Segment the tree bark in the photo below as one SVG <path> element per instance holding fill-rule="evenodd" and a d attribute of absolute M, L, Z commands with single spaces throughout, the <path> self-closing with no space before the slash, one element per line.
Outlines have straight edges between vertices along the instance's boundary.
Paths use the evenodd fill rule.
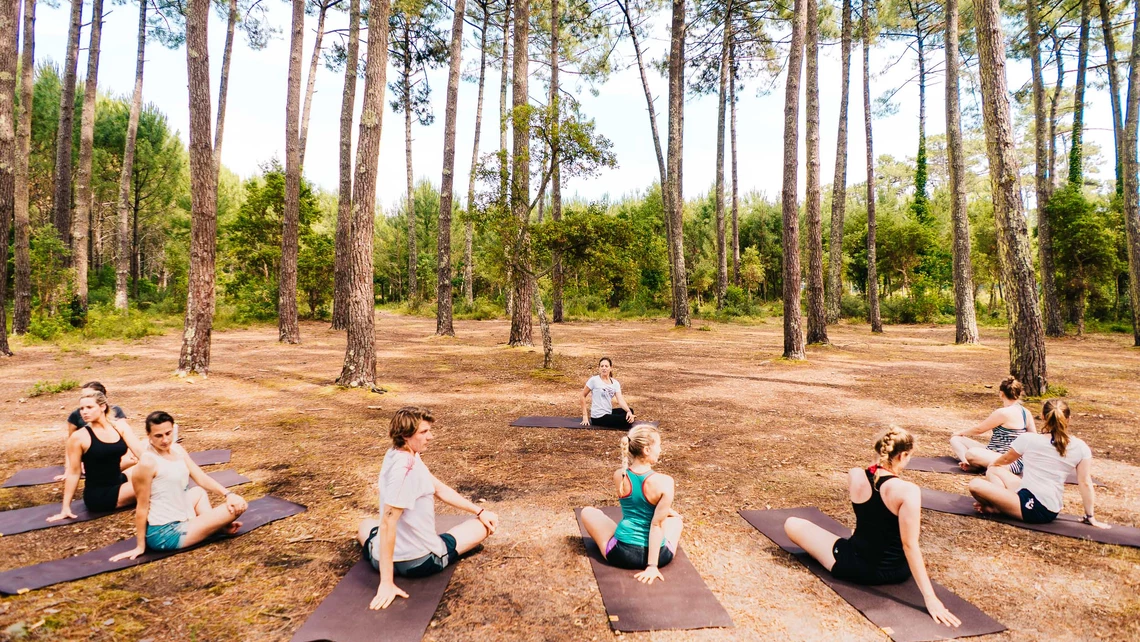
<path fill-rule="evenodd" d="M 531 346 L 532 340 L 531 295 L 538 296 L 531 290 L 532 276 L 529 272 L 529 217 L 530 209 L 528 76 L 529 71 L 528 45 L 530 10 L 530 0 L 515 0 L 514 13 L 515 32 L 514 37 L 512 114 L 513 144 L 512 174 L 510 200 L 511 209 L 517 228 L 513 254 L 516 265 L 512 275 L 513 301 L 509 342 L 510 346 Z"/>
<path fill-rule="evenodd" d="M 418 261 L 415 219 L 414 178 L 412 140 L 412 124 L 413 116 L 411 100 L 412 47 L 411 40 L 411 24 L 412 16 L 406 16 L 403 25 L 403 76 L 404 80 L 403 107 L 405 118 L 405 148 L 407 197 L 406 209 L 408 260 L 408 301 L 415 302 L 419 300 L 417 273 Z"/>
<path fill-rule="evenodd" d="M 482 24 L 480 38 L 480 57 L 477 104 L 471 167 L 468 186 L 467 201 L 468 216 L 465 227 L 464 270 L 464 298 L 469 306 L 473 304 L 473 247 L 475 204 L 475 184 L 476 174 L 475 169 L 478 164 L 484 96 L 486 65 L 487 30 L 489 25 L 489 8 L 487 0 L 479 0 L 482 12 Z"/>
<path fill-rule="evenodd" d="M 64 243 L 71 245 L 72 152 L 75 95 L 77 80 L 78 50 L 79 50 L 83 0 L 72 0 L 70 23 L 66 56 L 63 71 L 60 100 L 59 120 L 57 131 L 54 190 L 54 223 Z"/>
<path fill-rule="evenodd" d="M 212 327 L 215 300 L 216 214 L 218 176 L 210 129 L 211 113 L 208 38 L 210 7 L 208 0 L 188 0 L 186 18 L 186 43 L 189 97 L 189 150 L 191 193 L 191 232 L 187 306 L 178 372 L 184 375 L 195 373 L 207 375 L 209 371 Z"/>
<path fill-rule="evenodd" d="M 1117 67 L 1114 31 L 1111 22 L 1111 12 L 1107 0 L 1099 0 L 1099 8 L 1105 49 L 1110 96 L 1113 121 L 1116 191 L 1118 196 L 1123 194 L 1122 172 L 1123 120 L 1118 71 Z"/>
<path fill-rule="evenodd" d="M 668 67 L 669 89 L 667 172 L 668 179 L 667 198 L 669 205 L 666 211 L 671 221 L 668 231 L 672 237 L 668 240 L 672 248 L 672 291 L 676 326 L 689 327 L 691 323 L 688 301 L 688 288 L 683 245 L 683 193 L 682 184 L 683 118 L 685 88 L 684 75 L 685 59 L 686 11 L 685 0 L 672 0 L 672 20 L 670 32 L 670 50 Z"/>
<path fill-rule="evenodd" d="M 285 130 L 285 184 L 284 207 L 282 219 L 282 245 L 279 269 L 278 292 L 278 311 L 279 341 L 292 344 L 300 343 L 297 297 L 297 265 L 299 249 L 299 218 L 301 171 L 299 130 L 300 122 L 301 83 L 305 8 L 306 0 L 292 0 L 293 7 L 291 25 L 290 52 L 288 67 Z"/>
<path fill-rule="evenodd" d="M 1129 286 L 1134 337 L 1134 346 L 1140 347 L 1140 197 L 1138 193 L 1137 154 L 1138 132 L 1140 121 L 1140 0 L 1133 0 L 1134 16 L 1128 81 L 1127 110 L 1125 119 L 1124 156 L 1124 205 L 1126 224 L 1126 236 L 1129 267 Z"/>
<path fill-rule="evenodd" d="M 1083 118 L 1085 103 L 1084 99 L 1086 82 L 1090 24 L 1090 0 L 1082 0 L 1081 9 L 1078 62 L 1074 101 L 1072 130 L 1070 141 L 1069 184 L 1078 188 L 1083 185 Z"/>
<path fill-rule="evenodd" d="M 739 196 L 737 152 L 737 126 L 735 81 L 736 73 L 735 54 L 735 40 L 729 45 L 729 82 L 731 173 L 732 184 L 731 203 L 732 228 L 733 282 L 736 286 L 741 286 L 740 267 L 741 255 L 740 250 L 739 227 Z"/>
<path fill-rule="evenodd" d="M 135 82 L 131 102 L 119 187 L 117 215 L 118 219 L 118 252 L 116 268 L 115 308 L 125 311 L 128 309 L 128 278 L 130 270 L 131 256 L 130 227 L 130 193 L 138 125 L 141 109 L 144 71 L 147 22 L 147 0 L 140 0 Z"/>
<path fill-rule="evenodd" d="M 1006 78 L 1006 62 L 998 0 L 975 0 L 976 26 L 984 120 L 995 214 L 999 256 L 1009 321 L 1010 343 L 1010 372 L 1022 382 L 1028 394 L 1034 396 L 1044 394 L 1047 386 L 1045 346 L 1035 280 L 1031 263 L 1026 220 L 1019 188 L 1019 175 Z"/>
<path fill-rule="evenodd" d="M 863 55 L 863 94 L 866 149 L 866 191 L 868 228 L 867 245 L 867 289 L 869 301 L 869 313 L 871 330 L 874 334 L 883 332 L 880 310 L 877 269 L 876 238 L 877 233 L 875 175 L 870 87 L 870 67 L 869 63 L 870 29 L 869 7 L 865 4 L 862 11 L 861 24 Z"/>
<path fill-rule="evenodd" d="M 511 160 L 508 139 L 508 130 L 510 123 L 508 101 L 508 88 L 510 84 L 510 40 L 512 17 L 512 0 L 505 0 L 502 33 L 499 109 L 500 113 L 500 149 L 499 153 L 500 169 L 500 206 L 504 212 L 510 211 L 510 176 Z M 506 270 L 507 284 L 505 298 L 506 315 L 513 318 L 514 306 L 514 281 L 512 265 L 509 261 Z"/>
<path fill-rule="evenodd" d="M 848 122 L 847 118 L 850 88 L 850 68 L 853 30 L 851 0 L 843 0 L 841 43 L 841 93 L 835 170 L 833 184 L 830 230 L 828 275 L 826 293 L 826 319 L 829 324 L 838 322 L 841 312 L 843 261 L 843 239 L 846 199 Z"/>
<path fill-rule="evenodd" d="M 373 267 L 373 239 L 378 158 L 380 146 L 388 54 L 389 18 L 389 0 L 380 0 L 369 6 L 364 97 L 359 128 L 355 173 L 353 183 L 352 219 L 350 233 L 351 246 L 348 276 L 350 286 L 346 351 L 343 369 L 337 381 L 340 386 L 357 387 L 371 387 L 375 383 L 376 369 Z"/>
<path fill-rule="evenodd" d="M 216 175 L 220 172 L 221 162 L 221 157 L 228 90 L 228 83 L 236 26 L 239 16 L 239 9 L 237 0 L 230 0 L 227 24 L 227 31 L 220 74 L 217 118 L 214 136 L 213 148 L 214 160 L 214 171 Z"/>
<path fill-rule="evenodd" d="M 16 167 L 15 94 L 17 67 L 17 45 L 19 0 L 1 0 L 0 5 L 0 82 L 0 356 L 12 356 L 7 337 L 6 302 L 8 275 L 8 239 L 16 208 Z"/>
<path fill-rule="evenodd" d="M 437 335 L 454 336 L 452 312 L 451 237 L 451 223 L 456 137 L 457 104 L 462 58 L 462 41 L 466 0 L 455 0 L 449 56 L 450 61 L 446 98 L 443 161 L 437 243 Z"/>
<path fill-rule="evenodd" d="M 1054 29 L 1053 36 L 1053 57 L 1056 67 L 1056 81 L 1051 98 L 1049 122 L 1048 179 L 1048 197 L 1052 196 L 1056 183 L 1056 163 L 1058 108 L 1063 89 L 1065 71 L 1064 66 L 1064 58 L 1062 54 L 1062 43 Z M 1059 303 L 1056 308 L 1058 317 L 1060 317 Z M 1050 251 L 1053 246 L 1049 242 Z"/>
<path fill-rule="evenodd" d="M 820 178 L 819 89 L 818 69 L 819 37 L 818 0 L 807 0 L 806 89 L 806 136 L 807 140 L 806 221 L 808 229 L 809 258 L 807 291 L 808 297 L 807 344 L 829 344 L 826 326 L 826 310 L 823 265 L 821 182 Z"/>
<path fill-rule="evenodd" d="M 550 99 L 552 123 L 551 165 L 551 216 L 553 221 L 560 221 L 562 216 L 561 177 L 560 179 L 560 142 L 559 45 L 561 17 L 558 0 L 551 0 L 551 62 Z M 553 322 L 560 324 L 563 320 L 563 267 L 561 253 L 555 250 L 552 254 L 552 310 Z M 541 299 L 536 288 L 536 299 Z M 544 332 L 544 346 L 546 337 Z"/>
<path fill-rule="evenodd" d="M 300 127 L 299 142 L 299 164 L 303 168 L 306 148 L 313 96 L 315 89 L 315 82 L 320 60 L 326 15 L 332 3 L 327 0 L 321 0 L 318 4 L 318 21 L 315 36 L 315 40 L 308 73 L 306 89 Z"/>
<path fill-rule="evenodd" d="M 75 293 L 82 309 L 86 311 L 88 304 L 88 276 L 93 193 L 92 184 L 92 165 L 93 161 L 95 113 L 102 19 L 102 0 L 93 0 L 92 18 L 89 39 L 87 75 L 85 81 L 81 119 L 80 145 L 76 178 L 76 204 L 72 226 L 72 262 L 75 272 Z"/>
<path fill-rule="evenodd" d="M 17 137 L 15 177 L 15 237 L 14 241 L 15 263 L 13 334 L 25 334 L 29 329 L 31 313 L 29 184 L 28 166 L 30 157 L 31 127 L 34 92 L 34 32 L 36 0 L 24 0 L 22 60 L 20 93 L 21 97 Z"/>
<path fill-rule="evenodd" d="M 980 344 L 976 321 L 971 256 L 971 243 L 967 207 L 965 177 L 965 155 L 963 149 L 959 95 L 959 9 L 958 0 L 946 0 L 945 47 L 946 63 L 946 93 L 947 145 L 950 182 L 951 228 L 953 260 L 953 279 L 955 298 L 956 344 Z"/>
<path fill-rule="evenodd" d="M 781 199 L 783 226 L 782 233 L 783 255 L 783 358 L 802 361 L 806 358 L 801 316 L 801 279 L 798 216 L 798 153 L 800 84 L 803 72 L 806 11 L 805 3 L 813 0 L 794 0 L 792 35 L 788 61 L 784 115 L 783 182 Z"/>
<path fill-rule="evenodd" d="M 534 298 L 537 315 L 539 320 L 543 346 L 543 369 L 549 369 L 553 368 L 553 351 L 552 336 L 543 301 L 541 296 L 537 295 Z M 538 291 L 537 282 L 531 288 L 537 293 Z"/>
<path fill-rule="evenodd" d="M 352 131 L 358 69 L 359 44 L 360 0 L 351 0 L 349 15 L 349 39 L 347 44 L 345 75 L 340 122 L 338 204 L 335 249 L 334 278 L 334 297 L 332 321 L 332 329 L 341 330 L 348 328 L 348 300 L 350 283 L 348 279 L 350 244 L 350 231 L 352 227 L 352 197 L 353 187 L 352 164 Z"/>
<path fill-rule="evenodd" d="M 724 154 L 726 115 L 726 104 L 729 69 L 728 53 L 732 36 L 731 23 L 732 0 L 729 0 L 725 9 L 724 22 L 719 74 L 718 100 L 717 142 L 715 181 L 715 207 L 716 229 L 717 271 L 716 298 L 718 311 L 724 308 L 728 282 L 725 211 L 724 178 Z"/>

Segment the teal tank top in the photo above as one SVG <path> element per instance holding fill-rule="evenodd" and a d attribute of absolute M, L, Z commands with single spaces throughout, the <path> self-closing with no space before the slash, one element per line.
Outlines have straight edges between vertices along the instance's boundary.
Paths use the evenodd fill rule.
<path fill-rule="evenodd" d="M 639 474 L 627 469 L 626 474 L 631 486 L 630 494 L 619 499 L 623 517 L 616 529 L 614 536 L 619 542 L 635 546 L 648 547 L 649 533 L 652 520 L 656 507 L 647 500 L 643 492 L 643 486 L 646 479 L 655 473 L 651 469 L 643 474 Z"/>

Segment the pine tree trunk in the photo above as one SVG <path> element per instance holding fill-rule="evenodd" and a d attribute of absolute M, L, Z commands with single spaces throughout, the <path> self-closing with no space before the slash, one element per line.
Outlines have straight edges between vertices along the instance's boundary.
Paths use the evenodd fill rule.
<path fill-rule="evenodd" d="M 350 387 L 372 387 L 376 378 L 375 325 L 375 299 L 373 283 L 373 239 L 377 174 L 381 135 L 388 54 L 389 18 L 389 0 L 380 0 L 371 4 L 368 19 L 364 98 L 358 136 L 356 165 L 354 175 L 348 280 L 349 284 L 347 340 L 344 364 L 337 384 Z"/>
<path fill-rule="evenodd" d="M 404 82 L 403 105 L 405 121 L 406 199 L 407 244 L 408 252 L 408 301 L 413 303 L 419 300 L 417 272 L 418 264 L 418 250 L 415 220 L 414 180 L 412 138 L 412 126 L 413 114 L 411 100 L 412 51 L 410 16 L 406 16 L 403 26 L 403 78 Z"/>
<path fill-rule="evenodd" d="M 731 23 L 732 0 L 728 1 L 725 12 L 719 72 L 716 168 L 715 173 L 715 198 L 717 273 L 716 298 L 718 311 L 724 308 L 728 282 L 725 209 L 724 186 L 724 159 L 727 87 L 729 74 L 728 51 L 732 36 Z"/>
<path fill-rule="evenodd" d="M 440 207 L 438 225 L 437 260 L 437 335 L 454 336 L 452 312 L 451 235 L 451 217 L 452 213 L 458 91 L 462 58 L 462 40 L 465 12 L 465 0 L 455 0 L 449 56 L 450 62 L 446 97 L 443 162 L 440 196 Z"/>
<path fill-rule="evenodd" d="M 1113 117 L 1115 183 L 1115 191 L 1118 196 L 1123 195 L 1122 169 L 1123 119 L 1120 95 L 1119 76 L 1117 66 L 1114 31 L 1111 22 L 1111 13 L 1107 0 L 1099 0 L 1099 7 L 1106 58 L 1111 105 Z"/>
<path fill-rule="evenodd" d="M 359 44 L 360 0 L 351 0 L 349 15 L 349 40 L 347 45 L 345 75 L 340 121 L 338 202 L 335 247 L 334 280 L 334 297 L 332 321 L 332 330 L 342 330 L 348 327 L 348 300 L 350 284 L 348 277 L 350 245 L 350 233 L 352 226 L 352 196 L 353 186 L 352 163 L 352 128 L 358 70 Z"/>
<path fill-rule="evenodd" d="M 138 35 L 135 82 L 131 102 L 119 187 L 117 216 L 118 220 L 117 234 L 118 248 L 116 271 L 115 308 L 125 311 L 128 309 L 128 278 L 130 270 L 131 256 L 130 229 L 130 193 L 138 125 L 141 109 L 144 71 L 147 22 L 147 0 L 140 0 Z"/>
<path fill-rule="evenodd" d="M 326 15 L 331 5 L 327 0 L 320 0 L 319 5 L 319 12 L 314 44 L 308 72 L 306 89 L 300 127 L 299 142 L 299 164 L 303 168 L 308 135 L 313 95 L 315 90 L 315 82 L 319 64 L 323 38 Z"/>
<path fill-rule="evenodd" d="M 1134 16 L 1130 54 L 1125 124 L 1123 176 L 1124 180 L 1124 205 L 1126 225 L 1126 238 L 1129 269 L 1129 286 L 1134 338 L 1134 345 L 1140 348 L 1140 200 L 1138 176 L 1137 148 L 1140 125 L 1140 0 L 1133 0 Z"/>
<path fill-rule="evenodd" d="M 19 16 L 19 0 L 0 0 L 0 57 L 0 357 L 12 355 L 8 342 L 7 331 L 6 308 L 8 273 L 8 240 L 10 232 L 10 224 L 14 217 L 16 208 L 16 167 L 15 94 L 17 67 L 17 52 L 16 47 Z"/>
<path fill-rule="evenodd" d="M 801 276 L 798 219 L 798 165 L 800 84 L 803 72 L 806 11 L 805 3 L 813 0 L 794 0 L 792 32 L 787 71 L 784 117 L 783 180 L 781 199 L 783 226 L 782 234 L 783 256 L 783 358 L 794 360 L 802 360 L 806 358 L 801 316 Z"/>
<path fill-rule="evenodd" d="M 72 154 L 75 96 L 77 81 L 78 51 L 79 50 L 83 0 L 72 0 L 68 42 L 62 78 L 58 127 L 57 131 L 54 188 L 54 224 L 65 244 L 70 246 L 72 214 L 71 208 L 72 190 Z"/>
<path fill-rule="evenodd" d="M 517 263 L 512 275 L 513 303 L 509 341 L 509 346 L 531 346 L 532 342 L 531 296 L 536 294 L 531 291 L 532 278 L 528 261 L 530 248 L 529 231 L 530 200 L 529 151 L 529 124 L 527 111 L 529 66 L 528 47 L 530 8 L 530 0 L 515 0 L 514 13 L 515 32 L 514 37 L 512 114 L 513 148 L 510 201 L 511 209 L 517 229 L 513 252 L 513 261 Z"/>
<path fill-rule="evenodd" d="M 820 177 L 819 90 L 818 68 L 819 38 L 818 0 L 807 0 L 806 89 L 806 145 L 807 149 L 806 206 L 806 221 L 808 229 L 808 251 L 809 257 L 807 290 L 808 300 L 807 331 L 807 344 L 829 344 L 826 326 L 826 310 L 823 265 L 821 181 Z"/>
<path fill-rule="evenodd" d="M 215 129 L 213 146 L 214 160 L 214 171 L 216 175 L 220 172 L 221 164 L 221 157 L 228 90 L 228 84 L 236 26 L 239 16 L 239 9 L 237 0 L 230 0 L 227 24 L 227 30 L 220 73 L 217 119 Z"/>
<path fill-rule="evenodd" d="M 669 89 L 667 172 L 667 200 L 669 205 L 666 211 L 671 221 L 668 231 L 671 237 L 668 241 L 672 247 L 672 284 L 673 304 L 676 326 L 689 327 L 691 323 L 688 299 L 688 288 L 683 245 L 683 191 L 682 187 L 683 117 L 685 90 L 684 74 L 685 60 L 686 12 L 685 0 L 672 0 L 672 19 L 670 31 L 670 50 L 668 67 Z"/>
<path fill-rule="evenodd" d="M 13 334 L 24 334 L 29 330 L 31 311 L 29 181 L 28 167 L 30 154 L 32 112 L 34 93 L 34 32 L 36 0 L 24 0 L 23 33 L 19 119 L 17 137 L 15 177 L 15 238 L 14 242 L 15 264 Z"/>
<path fill-rule="evenodd" d="M 297 265 L 299 249 L 299 221 L 301 170 L 299 140 L 301 97 L 301 82 L 305 10 L 306 0 L 292 0 L 293 7 L 291 24 L 290 53 L 288 66 L 285 134 L 285 184 L 284 207 L 282 219 L 282 247 L 279 267 L 278 302 L 279 341 L 292 344 L 300 343 L 297 296 Z"/>
<path fill-rule="evenodd" d="M 871 111 L 869 50 L 870 46 L 870 23 L 868 3 L 864 5 L 861 18 L 861 30 L 863 53 L 863 94 L 866 149 L 866 189 L 868 234 L 867 239 L 867 287 L 871 330 L 874 334 L 883 332 L 881 319 L 878 286 L 876 242 L 877 227 L 876 214 L 875 169 L 873 146 L 872 115 Z"/>
<path fill-rule="evenodd" d="M 843 0 L 841 43 L 841 93 L 835 169 L 833 185 L 829 246 L 829 255 L 826 308 L 826 319 L 828 323 L 837 323 L 841 314 L 843 259 L 843 239 L 846 199 L 848 122 L 847 118 L 849 101 L 851 52 L 852 48 L 852 11 L 851 0 Z"/>
<path fill-rule="evenodd" d="M 735 48 L 735 40 L 729 45 L 729 82 L 731 173 L 732 184 L 731 203 L 732 228 L 733 280 L 734 285 L 741 286 L 740 265 L 741 258 L 739 232 L 739 203 L 737 149 L 737 135 L 736 94 L 735 83 L 736 69 L 734 52 Z"/>
<path fill-rule="evenodd" d="M 1083 118 L 1085 103 L 1084 99 L 1086 82 L 1090 24 L 1090 0 L 1082 0 L 1079 39 L 1078 65 L 1076 81 L 1073 114 L 1073 123 L 1070 141 L 1069 184 L 1079 188 L 1083 185 Z"/>
<path fill-rule="evenodd" d="M 554 221 L 560 221 L 562 216 L 561 178 L 560 171 L 560 143 L 559 44 L 561 17 L 558 0 L 551 0 L 551 95 L 550 100 L 552 119 L 551 172 L 551 216 Z M 560 324 L 563 320 L 563 269 L 561 253 L 556 251 L 552 255 L 552 310 L 553 322 Z M 536 290 L 536 299 L 541 299 Z M 544 333 L 544 346 L 546 337 Z"/>
<path fill-rule="evenodd" d="M 1048 197 L 1051 197 L 1056 185 L 1057 128 L 1059 103 L 1063 90 L 1065 72 L 1064 65 L 1064 57 L 1062 53 L 1062 43 L 1054 29 L 1052 55 L 1056 68 L 1056 80 L 1050 106 L 1049 123 L 1048 178 Z M 1056 306 L 1056 315 L 1061 318 L 1059 302 Z M 1048 243 L 1050 250 L 1052 250 L 1052 244 Z"/>
<path fill-rule="evenodd" d="M 209 70 L 208 27 L 210 8 L 209 0 L 188 0 L 186 15 L 186 43 L 189 97 L 189 150 L 191 197 L 191 232 L 187 306 L 178 371 L 184 375 L 195 373 L 207 375 L 209 370 L 212 326 L 215 301 L 217 170 L 211 138 L 211 108 Z"/>
<path fill-rule="evenodd" d="M 976 28 L 983 109 L 1000 263 L 1009 320 L 1010 344 L 1010 372 L 1024 384 L 1028 396 L 1043 395 L 1047 386 L 1045 346 L 1033 268 L 1031 263 L 1027 227 L 1019 186 L 1019 174 L 1006 79 L 1006 61 L 998 0 L 975 0 Z"/>
<path fill-rule="evenodd" d="M 946 0 L 945 46 L 946 58 L 946 93 L 947 145 L 950 182 L 951 227 L 953 262 L 953 282 L 955 295 L 956 344 L 980 344 L 976 321 L 971 256 L 971 244 L 965 182 L 965 158 L 963 147 L 959 98 L 959 9 L 958 0 Z"/>
<path fill-rule="evenodd" d="M 539 319 L 543 348 L 543 353 L 544 357 L 543 364 L 543 369 L 549 369 L 553 368 L 553 348 L 551 332 L 544 305 L 542 298 L 538 293 L 537 283 L 532 285 L 533 292 L 536 292 L 534 299 L 537 315 Z"/>
<path fill-rule="evenodd" d="M 468 218 L 465 227 L 464 270 L 464 298 L 469 306 L 473 304 L 473 247 L 475 204 L 475 184 L 476 174 L 475 169 L 479 160 L 479 154 L 483 107 L 486 67 L 487 30 L 489 25 L 489 8 L 487 0 L 479 0 L 483 16 L 480 37 L 480 59 L 476 116 L 471 166 L 467 197 Z"/>
<path fill-rule="evenodd" d="M 508 142 L 508 128 L 510 123 L 508 101 L 508 88 L 510 84 L 510 40 L 513 4 L 511 0 L 506 0 L 504 4 L 504 14 L 502 32 L 502 39 L 499 106 L 500 114 L 500 149 L 499 153 L 500 169 L 500 207 L 505 212 L 510 210 L 510 176 L 511 160 Z M 513 318 L 514 308 L 514 279 L 512 265 L 509 261 L 506 270 L 505 307 L 506 315 Z"/>
<path fill-rule="evenodd" d="M 76 178 L 76 204 L 72 226 L 72 262 L 75 272 L 75 293 L 81 308 L 85 311 L 88 305 L 88 278 L 93 192 L 92 183 L 95 113 L 102 19 L 102 0 L 93 0 L 92 20 L 89 38 L 87 75 L 85 81 L 81 119 L 80 145 Z"/>

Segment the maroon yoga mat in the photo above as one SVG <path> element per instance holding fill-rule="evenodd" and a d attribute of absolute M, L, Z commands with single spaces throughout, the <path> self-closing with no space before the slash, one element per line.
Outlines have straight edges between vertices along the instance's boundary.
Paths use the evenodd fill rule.
<path fill-rule="evenodd" d="M 528 416 L 524 416 L 512 422 L 510 426 L 522 427 L 563 428 L 603 430 L 627 430 L 635 424 L 631 424 L 627 427 L 615 428 L 591 425 L 585 426 L 581 425 L 581 417 Z M 657 427 L 660 422 L 655 422 L 636 420 L 636 424 L 647 424 Z"/>
<path fill-rule="evenodd" d="M 450 565 L 439 573 L 423 578 L 412 579 L 397 577 L 395 584 L 409 594 L 409 598 L 397 598 L 387 609 L 375 611 L 368 608 L 376 593 L 380 576 L 368 561 L 362 559 L 357 562 L 291 638 L 291 642 L 311 642 L 322 640 L 337 642 L 373 642 L 377 640 L 388 642 L 419 642 L 428 627 L 454 571 L 455 565 Z M 438 532 L 443 532 L 470 518 L 465 516 L 437 515 L 436 524 Z"/>
<path fill-rule="evenodd" d="M 958 460 L 951 456 L 931 457 L 911 457 L 906 469 L 913 471 L 943 473 L 970 476 L 980 476 L 985 471 L 971 472 L 963 471 L 959 466 Z M 1078 484 L 1075 471 L 1066 480 L 1067 484 Z M 1097 482 L 1094 478 L 1094 484 L 1103 485 Z"/>
<path fill-rule="evenodd" d="M 947 608 L 963 622 L 959 628 L 953 628 L 934 622 L 925 609 L 925 603 L 915 581 L 911 579 L 899 584 L 867 586 L 837 579 L 786 536 L 783 525 L 788 517 L 801 517 L 841 537 L 850 537 L 850 530 L 813 507 L 788 509 L 740 511 L 740 515 L 754 527 L 784 550 L 792 555 L 840 596 L 896 642 L 922 642 L 990 634 L 1005 631 L 1006 627 L 939 584 L 931 582 L 938 597 Z"/>
<path fill-rule="evenodd" d="M 626 632 L 719 627 L 732 627 L 733 623 L 729 615 L 704 582 L 680 545 L 671 563 L 660 570 L 666 581 L 646 585 L 635 580 L 635 571 L 609 566 L 581 521 L 581 509 L 576 509 L 575 513 L 583 540 L 612 628 L 616 631 Z M 621 507 L 606 507 L 601 510 L 617 523 L 622 519 Z"/>
<path fill-rule="evenodd" d="M 1052 522 L 1044 524 L 1031 524 L 1002 515 L 981 515 L 973 508 L 974 500 L 971 496 L 965 496 L 922 488 L 922 507 L 926 509 L 963 516 L 979 518 L 999 522 L 1020 528 L 1102 543 L 1140 548 L 1140 528 L 1118 525 L 1114 525 L 1109 529 L 1101 529 L 1081 522 L 1079 518 L 1073 515 L 1061 514 Z"/>
<path fill-rule="evenodd" d="M 71 509 L 77 518 L 51 522 L 46 522 L 47 518 L 58 513 L 61 506 L 60 502 L 0 512 L 0 536 L 8 536 L 26 532 L 83 522 L 126 510 L 133 510 L 134 504 L 123 507 L 113 511 L 101 512 L 89 512 L 81 499 L 72 502 Z M 252 481 L 230 469 L 209 473 L 212 478 L 228 488 L 247 483 Z"/>
<path fill-rule="evenodd" d="M 56 483 L 55 477 L 65 473 L 65 469 L 62 465 L 42 468 L 20 470 L 2 484 L 0 484 L 0 488 L 28 486 Z M 190 453 L 192 460 L 200 466 L 229 463 L 231 455 L 231 451 L 227 449 L 218 449 Z"/>
<path fill-rule="evenodd" d="M 135 548 L 136 541 L 133 537 L 106 547 L 75 556 L 15 569 L 0 573 L 0 595 L 13 595 L 57 584 L 76 580 L 107 572 L 136 566 L 190 550 L 225 539 L 242 535 L 271 522 L 304 512 L 307 507 L 272 496 L 267 496 L 249 502 L 248 510 L 241 516 L 242 527 L 232 536 L 215 536 L 196 545 L 175 551 L 158 552 L 148 551 L 134 560 L 108 561 L 115 555 Z"/>

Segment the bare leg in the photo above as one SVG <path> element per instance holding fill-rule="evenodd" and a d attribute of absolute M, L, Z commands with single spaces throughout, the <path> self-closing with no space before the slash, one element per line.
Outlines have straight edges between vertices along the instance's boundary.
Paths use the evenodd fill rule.
<path fill-rule="evenodd" d="M 982 444 L 970 438 L 962 436 L 955 436 L 950 438 L 950 444 L 956 458 L 962 463 L 966 463 L 966 452 L 972 448 L 979 448 L 984 447 Z"/>
<path fill-rule="evenodd" d="M 616 530 L 617 524 L 600 510 L 592 507 L 587 507 L 582 509 L 581 515 L 582 521 L 585 526 L 587 531 L 598 547 L 604 556 L 607 545 Z"/>
<path fill-rule="evenodd" d="M 117 507 L 123 507 L 128 506 L 134 503 L 136 498 L 135 492 L 132 483 L 131 476 L 127 474 L 128 479 L 119 488 L 119 493 L 117 503 Z"/>
<path fill-rule="evenodd" d="M 832 533 L 805 519 L 790 516 L 784 523 L 784 529 L 789 538 L 814 558 L 830 572 L 836 562 L 833 552 L 833 548 L 839 537 Z"/>
<path fill-rule="evenodd" d="M 229 504 L 223 503 L 194 518 L 187 523 L 186 532 L 180 543 L 180 547 L 184 548 L 200 542 L 214 534 L 224 529 L 230 532 L 235 532 L 241 523 L 235 520 L 240 516 L 240 512 L 231 512 Z"/>
<path fill-rule="evenodd" d="M 196 515 L 202 515 L 210 510 L 211 506 L 206 491 L 200 487 L 195 487 L 187 491 L 189 500 L 193 507 Z"/>
<path fill-rule="evenodd" d="M 380 524 L 379 520 L 374 518 L 371 518 L 362 520 L 358 528 L 357 541 L 363 546 L 364 546 L 373 528 L 378 528 Z"/>
<path fill-rule="evenodd" d="M 1006 466 L 992 466 L 987 469 L 986 479 L 1015 493 L 1020 489 L 1022 481 L 1020 477 L 1013 473 Z"/>
<path fill-rule="evenodd" d="M 461 555 L 473 549 L 486 539 L 491 534 L 479 519 L 469 519 L 452 528 L 447 532 L 455 537 L 457 553 Z"/>
<path fill-rule="evenodd" d="M 665 539 L 671 550 L 675 551 L 679 545 L 682 531 L 684 526 L 683 519 L 678 515 L 665 518 L 664 523 Z"/>
<path fill-rule="evenodd" d="M 981 512 L 989 514 L 1002 513 L 1020 520 L 1022 517 L 1020 499 L 1014 490 L 1011 490 L 1000 483 L 996 483 L 987 479 L 973 479 L 968 486 L 971 494 L 977 501 L 975 506 Z"/>

